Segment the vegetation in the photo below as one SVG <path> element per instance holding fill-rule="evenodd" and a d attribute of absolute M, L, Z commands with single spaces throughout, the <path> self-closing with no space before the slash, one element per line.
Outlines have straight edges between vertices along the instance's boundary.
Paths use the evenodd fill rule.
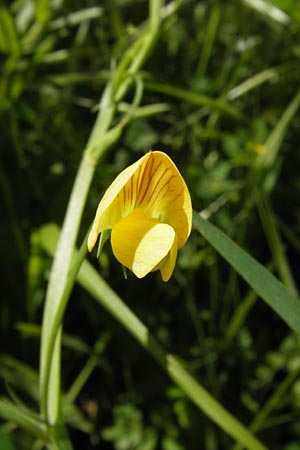
<path fill-rule="evenodd" d="M 56 449 L 177 450 L 267 449 L 276 450 L 300 450 L 300 313 L 298 273 L 300 248 L 299 201 L 300 13 L 298 0 L 171 0 L 57 1 L 40 0 L 18 0 L 0 3 L 0 97 L 1 159 L 0 163 L 2 272 L 0 377 L 1 381 L 0 414 L 0 450 Z M 97 259 L 96 252 L 87 255 L 86 237 L 100 199 L 117 174 L 151 149 L 160 150 L 171 156 L 188 184 L 194 209 L 193 230 L 187 243 L 180 251 L 172 278 L 165 284 L 157 271 L 140 280 L 128 271 L 126 278 L 107 241 Z"/>

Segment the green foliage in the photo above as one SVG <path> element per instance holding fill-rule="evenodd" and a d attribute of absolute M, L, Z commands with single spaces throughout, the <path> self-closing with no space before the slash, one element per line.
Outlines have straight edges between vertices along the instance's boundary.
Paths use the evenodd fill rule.
<path fill-rule="evenodd" d="M 236 446 L 237 423 L 220 420 L 209 401 L 197 396 L 199 386 L 271 450 L 299 450 L 300 363 L 298 279 L 299 255 L 299 103 L 300 14 L 297 0 L 169 1 L 158 15 L 157 2 L 153 3 L 148 27 L 148 1 L 80 2 L 18 0 L 0 3 L 0 99 L 1 158 L 0 163 L 2 290 L 0 309 L 1 337 L 0 375 L 1 381 L 0 414 L 3 420 L 0 436 L 1 450 L 43 448 L 45 440 L 53 448 L 110 448 L 134 450 L 227 449 Z M 127 281 L 107 242 L 97 260 L 95 252 L 89 259 L 94 266 L 92 282 L 73 289 L 77 270 L 73 245 L 81 246 L 100 198 L 115 176 L 151 148 L 167 152 L 178 166 L 189 186 L 195 211 L 202 213 L 188 242 L 180 252 L 173 278 L 165 285 L 155 273 L 139 281 L 129 272 Z M 44 224 L 63 222 L 72 189 L 86 146 L 96 166 L 82 177 L 76 194 L 83 200 L 72 209 L 71 228 L 64 234 L 70 245 L 60 253 L 64 267 L 58 263 L 57 274 L 65 273 L 66 278 L 49 304 L 61 308 L 47 313 L 48 325 L 41 328 L 44 303 L 52 265 L 50 245 L 57 229 Z M 70 438 L 60 423 L 49 429 L 40 417 L 39 368 L 40 333 L 44 332 L 42 352 L 50 358 L 51 334 L 58 330 L 62 319 L 62 399 L 57 390 L 58 405 L 50 404 L 56 395 L 44 375 L 45 405 L 59 409 L 62 400 L 62 421 L 67 425 Z M 165 366 L 158 355 L 139 334 L 145 326 L 171 363 Z M 121 296 L 130 311 L 114 308 L 105 286 Z M 158 360 L 158 366 L 144 349 Z M 98 121 L 89 140 L 96 117 Z M 100 283 L 97 272 L 105 279 Z"/>
<path fill-rule="evenodd" d="M 151 450 L 156 448 L 157 442 L 154 429 L 149 428 L 145 428 L 143 424 L 141 412 L 129 403 L 124 405 L 116 405 L 113 410 L 114 421 L 114 425 L 103 429 L 102 434 L 103 439 L 105 440 L 114 442 L 114 447 L 118 450 L 129 450 L 134 448 L 138 450 Z"/>
<path fill-rule="evenodd" d="M 0 430 L 0 441 L 1 449 L 6 450 L 15 450 L 15 447 L 12 441 L 11 435 L 7 432 L 4 430 Z"/>

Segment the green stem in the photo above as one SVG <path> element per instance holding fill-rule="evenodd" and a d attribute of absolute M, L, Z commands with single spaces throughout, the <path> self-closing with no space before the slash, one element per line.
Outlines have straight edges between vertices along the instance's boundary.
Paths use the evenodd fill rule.
<path fill-rule="evenodd" d="M 67 209 L 57 250 L 51 271 L 47 293 L 43 320 L 41 342 L 40 382 L 41 388 L 41 412 L 49 424 L 54 425 L 60 421 L 60 358 L 61 336 L 57 322 L 61 321 L 68 297 L 64 299 L 65 288 L 68 283 L 68 276 L 72 287 L 76 277 L 72 280 L 69 273 L 81 219 L 89 190 L 93 177 L 97 161 L 107 147 L 105 140 L 105 134 L 111 124 L 116 108 L 112 106 L 111 95 L 111 86 L 109 82 L 100 101 L 100 108 L 75 180 Z M 72 291 L 70 287 L 68 294 Z"/>
<path fill-rule="evenodd" d="M 73 383 L 69 390 L 65 396 L 65 402 L 72 404 L 75 400 L 93 371 L 99 362 L 100 356 L 103 349 L 103 339 L 96 342 L 91 354 L 83 368 Z"/>
<path fill-rule="evenodd" d="M 55 394 L 52 400 L 54 406 L 54 401 L 60 398 L 60 365 L 56 363 L 60 360 L 61 326 L 62 320 L 67 304 L 69 298 L 80 267 L 87 253 L 87 240 L 88 232 L 85 239 L 84 239 L 80 249 L 75 255 L 73 264 L 70 270 L 60 302 L 53 317 L 52 327 L 49 331 L 48 339 L 49 343 L 44 363 L 47 370 L 45 370 L 44 390 L 42 393 L 42 397 L 47 397 L 47 390 L 49 379 L 53 376 L 53 390 Z M 51 361 L 51 355 L 57 355 L 57 359 Z M 59 410 L 59 405 L 55 404 L 56 410 Z M 56 350 L 54 346 L 58 346 Z"/>
<path fill-rule="evenodd" d="M 59 366 L 60 351 L 53 352 L 55 360 L 51 359 L 52 352 L 50 347 L 59 349 L 61 337 L 60 332 L 56 337 L 54 342 L 51 330 L 60 305 L 67 279 L 81 218 L 87 195 L 94 171 L 94 167 L 89 162 L 87 158 L 83 158 L 73 188 L 58 246 L 51 272 L 46 300 L 42 330 L 41 353 L 41 369 L 40 373 L 41 391 L 41 408 L 43 416 L 47 418 L 48 422 L 52 424 L 56 423 L 60 416 L 59 399 L 59 394 L 57 381 L 58 369 L 53 374 L 53 381 L 56 388 L 48 393 L 51 398 L 47 398 L 49 379 L 50 381 L 50 365 Z M 48 400 L 51 407 L 47 408 Z"/>
<path fill-rule="evenodd" d="M 117 141 L 121 134 L 122 127 L 111 128 L 116 109 L 116 92 L 118 91 L 119 100 L 126 94 L 131 85 L 134 76 L 146 59 L 153 45 L 160 21 L 160 13 L 162 0 L 150 0 L 150 28 L 142 35 L 140 40 L 132 45 L 121 61 L 111 80 L 107 85 L 99 105 L 99 111 L 74 183 L 52 268 L 47 293 L 42 327 L 41 346 L 40 377 L 41 395 L 41 409 L 42 415 L 51 426 L 60 422 L 60 369 L 61 325 L 64 312 L 71 290 L 76 278 L 76 274 L 70 272 L 76 241 L 83 212 L 89 190 L 97 163 L 109 146 Z"/>

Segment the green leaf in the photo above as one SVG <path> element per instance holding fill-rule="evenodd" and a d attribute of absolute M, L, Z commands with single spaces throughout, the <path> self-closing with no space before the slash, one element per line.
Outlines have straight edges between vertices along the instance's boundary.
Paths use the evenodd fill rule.
<path fill-rule="evenodd" d="M 16 450 L 16 448 L 13 443 L 10 433 L 0 429 L 0 446 L 1 450 Z"/>
<path fill-rule="evenodd" d="M 149 81 L 145 81 L 144 84 L 146 90 L 152 91 L 164 94 L 173 97 L 178 98 L 188 103 L 198 106 L 205 106 L 209 108 L 214 109 L 229 116 L 238 120 L 245 120 L 245 118 L 237 109 L 233 107 L 229 104 L 222 100 L 216 99 L 188 90 L 169 84 L 164 84 L 156 82 Z"/>
<path fill-rule="evenodd" d="M 20 53 L 20 46 L 13 17 L 12 16 L 9 9 L 0 1 L 0 51 L 8 54 L 19 55 Z"/>
<path fill-rule="evenodd" d="M 296 297 L 264 267 L 235 243 L 226 235 L 208 221 L 203 219 L 200 215 L 194 212 L 193 219 L 194 228 L 200 232 L 204 237 L 225 259 L 275 312 L 285 321 L 290 328 L 300 334 L 300 300 Z"/>
<path fill-rule="evenodd" d="M 35 9 L 36 14 L 36 18 L 39 23 L 44 24 L 48 22 L 50 15 L 50 1 L 48 0 L 36 0 L 36 11 Z"/>
<path fill-rule="evenodd" d="M 32 368 L 12 357 L 8 355 L 0 355 L 0 376 L 7 384 L 11 385 L 20 390 L 28 395 L 33 399 L 37 401 L 39 397 L 38 380 L 38 374 Z"/>
<path fill-rule="evenodd" d="M 47 429 L 45 423 L 32 411 L 19 405 L 16 405 L 9 400 L 1 396 L 0 401 L 0 417 L 6 420 L 16 424 L 32 433 L 32 434 L 45 439 L 47 435 Z"/>

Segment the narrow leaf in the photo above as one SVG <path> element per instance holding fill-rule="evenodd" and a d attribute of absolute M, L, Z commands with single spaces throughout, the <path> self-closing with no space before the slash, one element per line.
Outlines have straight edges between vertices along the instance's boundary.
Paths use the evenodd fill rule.
<path fill-rule="evenodd" d="M 13 17 L 12 16 L 9 9 L 0 1 L 0 51 L 8 54 L 19 55 L 20 51 L 20 46 Z"/>
<path fill-rule="evenodd" d="M 232 117 L 238 120 L 245 120 L 245 118 L 237 109 L 233 107 L 229 104 L 222 100 L 215 99 L 207 96 L 172 85 L 149 81 L 145 81 L 144 84 L 145 89 L 148 90 L 161 93 L 173 97 L 178 98 L 184 101 L 197 106 L 205 106 L 216 110 L 222 113 Z"/>
<path fill-rule="evenodd" d="M 50 14 L 50 1 L 48 0 L 36 0 L 36 18 L 39 23 L 44 24 L 48 22 Z"/>
<path fill-rule="evenodd" d="M 208 221 L 203 219 L 200 215 L 194 212 L 193 219 L 194 228 L 200 232 L 205 238 L 227 261 L 257 293 L 287 324 L 290 328 L 300 334 L 300 301 L 280 282 L 264 267 L 235 243 L 226 235 Z"/>
<path fill-rule="evenodd" d="M 288 126 L 291 121 L 295 115 L 300 106 L 300 89 L 295 95 L 286 108 L 265 143 L 266 151 L 260 154 L 257 159 L 257 166 L 260 167 L 270 168 L 276 161 L 277 156 Z"/>
<path fill-rule="evenodd" d="M 287 25 L 289 24 L 291 20 L 289 16 L 284 12 L 280 9 L 276 7 L 268 2 L 264 0 L 242 0 L 242 2 L 251 8 L 252 8 L 268 19 L 270 19 L 282 25 Z"/>
<path fill-rule="evenodd" d="M 32 411 L 28 409 L 22 408 L 18 405 L 16 405 L 9 400 L 3 397 L 0 397 L 0 417 L 6 420 L 16 424 L 22 428 L 26 429 L 34 435 L 46 439 L 47 431 L 45 423 L 41 421 L 39 417 Z"/>
<path fill-rule="evenodd" d="M 257 206 L 259 214 L 265 233 L 265 235 L 270 247 L 278 273 L 280 279 L 291 292 L 297 295 L 297 287 L 293 277 L 290 264 L 286 255 L 283 242 L 279 231 L 276 217 L 272 207 L 272 203 L 267 193 L 257 190 Z"/>

